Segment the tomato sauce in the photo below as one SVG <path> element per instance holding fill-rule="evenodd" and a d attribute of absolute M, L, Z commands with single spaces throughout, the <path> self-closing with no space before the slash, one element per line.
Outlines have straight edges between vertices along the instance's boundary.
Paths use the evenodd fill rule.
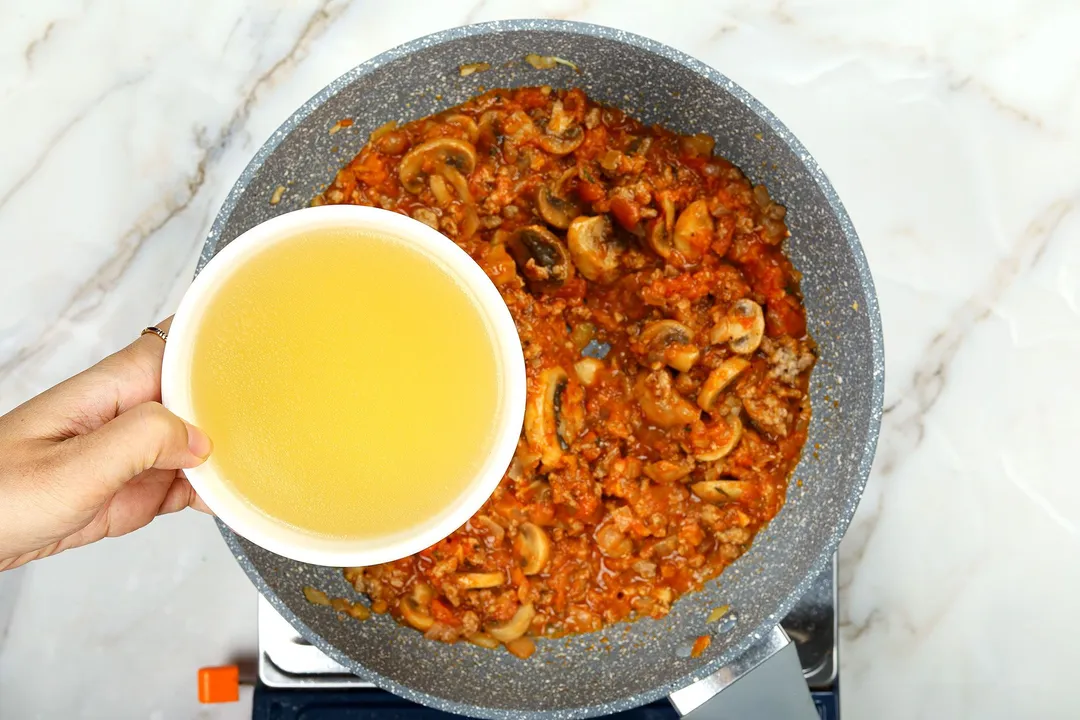
<path fill-rule="evenodd" d="M 699 588 L 747 550 L 754 536 L 782 507 L 788 479 L 804 446 L 810 414 L 807 384 L 815 356 L 799 291 L 799 275 L 783 252 L 785 209 L 714 151 L 708 135 L 681 136 L 591 101 L 580 91 L 540 87 L 491 91 L 435 116 L 381 129 L 312 204 L 349 203 L 376 206 L 408 215 L 445 233 L 479 263 L 499 289 L 517 325 L 527 366 L 528 408 L 516 456 L 497 490 L 479 512 L 452 536 L 412 557 L 374 567 L 345 569 L 347 580 L 372 599 L 372 607 L 443 642 L 465 640 L 529 657 L 533 638 L 594 631 L 616 621 L 666 615 L 679 595 Z"/>

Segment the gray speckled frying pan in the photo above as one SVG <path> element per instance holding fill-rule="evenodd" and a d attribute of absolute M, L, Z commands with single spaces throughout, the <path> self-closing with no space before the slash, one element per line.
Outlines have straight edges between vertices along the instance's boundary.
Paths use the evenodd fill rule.
<path fill-rule="evenodd" d="M 730 159 L 788 209 L 790 255 L 802 274 L 810 331 L 820 346 L 820 358 L 810 381 L 813 413 L 806 453 L 795 470 L 783 510 L 756 539 L 751 549 L 704 590 L 680 598 L 667 618 L 617 625 L 589 635 L 538 642 L 538 652 L 528 661 L 465 644 L 436 643 L 382 615 L 364 623 L 340 620 L 330 608 L 307 604 L 300 589 L 310 584 L 338 596 L 356 597 L 338 570 L 292 562 L 254 546 L 222 527 L 224 537 L 255 585 L 303 636 L 347 668 L 400 695 L 445 710 L 484 717 L 579 717 L 599 715 L 644 704 L 711 674 L 762 642 L 826 565 L 852 517 L 872 464 L 882 408 L 884 369 L 880 321 L 871 276 L 853 226 L 827 178 L 806 150 L 766 108 L 719 72 L 668 47 L 618 30 L 578 23 L 530 20 L 489 23 L 453 29 L 410 42 L 364 63 L 323 89 L 286 121 L 260 149 L 227 198 L 208 237 L 199 267 L 243 231 L 277 214 L 300 208 L 361 148 L 371 131 L 389 120 L 407 121 L 459 104 L 484 88 L 541 85 L 580 87 L 595 100 L 620 107 L 645 122 L 659 122 L 681 133 L 707 132 L 717 138 L 716 152 Z M 728 633 L 714 632 L 710 648 L 696 660 L 687 656 L 688 641 L 713 630 L 705 625 L 711 608 L 729 604 L 739 620 Z M 539 71 L 522 61 L 529 52 L 573 60 L 580 72 L 564 66 Z M 489 62 L 492 69 L 461 78 L 459 65 Z M 341 118 L 354 118 L 354 125 L 332 135 L 329 131 Z M 269 203 L 278 185 L 287 187 L 280 204 Z"/>

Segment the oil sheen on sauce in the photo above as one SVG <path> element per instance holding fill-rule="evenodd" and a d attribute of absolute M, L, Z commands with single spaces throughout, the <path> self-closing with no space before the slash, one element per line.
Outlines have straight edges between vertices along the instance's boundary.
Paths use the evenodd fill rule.
<path fill-rule="evenodd" d="M 417 250 L 396 240 L 345 230 L 326 230 L 277 242 L 245 261 L 221 286 L 208 305 L 195 339 L 191 376 L 194 420 L 215 442 L 211 459 L 220 475 L 264 514 L 315 536 L 353 539 L 386 537 L 424 526 L 463 493 L 483 464 L 494 433 L 500 390 L 500 369 L 492 337 L 482 312 L 450 273 Z"/>

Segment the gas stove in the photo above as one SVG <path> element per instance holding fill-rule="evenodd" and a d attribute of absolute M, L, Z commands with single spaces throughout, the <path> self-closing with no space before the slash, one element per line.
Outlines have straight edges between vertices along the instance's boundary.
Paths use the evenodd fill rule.
<path fill-rule="evenodd" d="M 259 646 L 258 673 L 253 714 L 254 720 L 329 720 L 394 718 L 402 720 L 453 716 L 416 705 L 379 689 L 372 683 L 351 673 L 306 641 L 273 608 L 266 600 L 260 597 L 258 610 Z M 835 558 L 781 624 L 796 646 L 804 676 L 822 720 L 839 720 L 839 687 L 838 683 L 836 562 Z M 619 714 L 619 718 L 648 718 L 652 720 L 679 717 L 669 703 L 661 701 L 634 711 Z"/>

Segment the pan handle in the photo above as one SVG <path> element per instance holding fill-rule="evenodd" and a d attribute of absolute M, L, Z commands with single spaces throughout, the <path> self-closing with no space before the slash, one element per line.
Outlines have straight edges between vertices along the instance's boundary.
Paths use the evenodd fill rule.
<path fill-rule="evenodd" d="M 818 720 L 820 716 L 816 709 L 805 681 L 795 645 L 778 624 L 765 639 L 753 646 L 731 664 L 724 667 L 707 677 L 669 695 L 669 700 L 681 717 L 691 720 Z"/>

